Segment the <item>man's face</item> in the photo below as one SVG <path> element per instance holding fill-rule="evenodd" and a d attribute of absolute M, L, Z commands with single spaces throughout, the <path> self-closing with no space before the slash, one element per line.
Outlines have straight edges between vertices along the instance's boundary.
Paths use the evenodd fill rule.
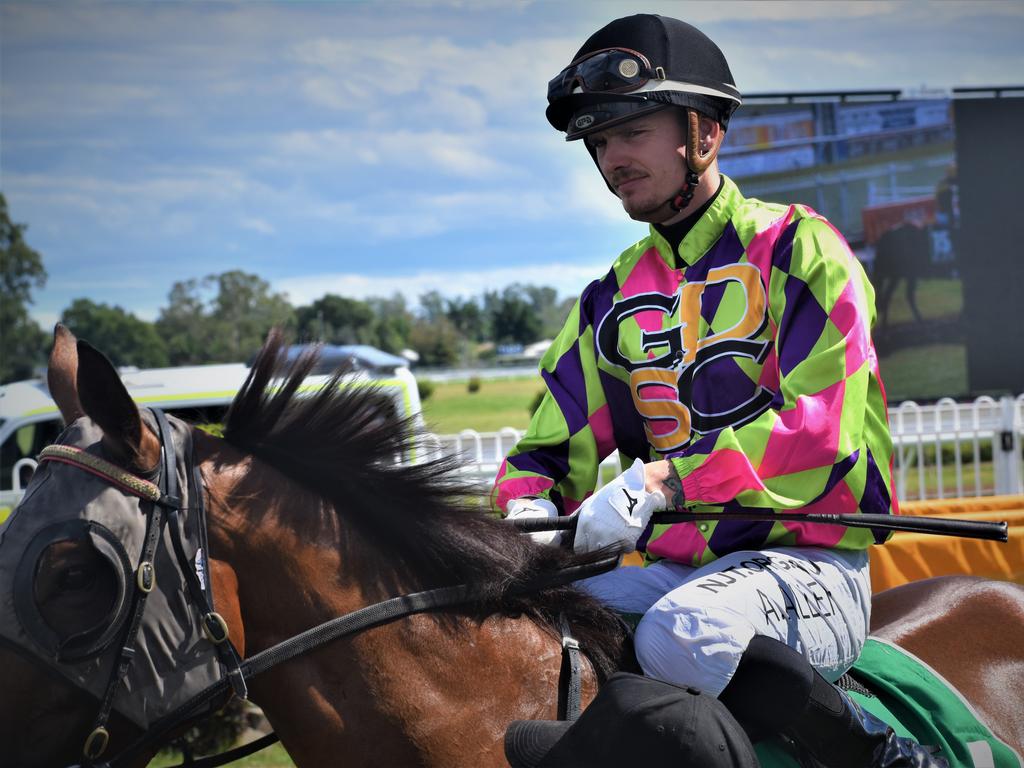
<path fill-rule="evenodd" d="M 620 198 L 624 209 L 631 218 L 639 221 L 660 223 L 676 215 L 668 203 L 682 187 L 686 171 L 683 128 L 674 110 L 669 109 L 656 112 L 590 135 L 586 140 L 596 153 L 597 164 L 605 178 Z"/>

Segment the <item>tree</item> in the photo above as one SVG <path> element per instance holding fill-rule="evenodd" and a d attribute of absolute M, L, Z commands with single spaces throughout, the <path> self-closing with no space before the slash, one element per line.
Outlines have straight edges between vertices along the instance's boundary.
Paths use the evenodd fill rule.
<path fill-rule="evenodd" d="M 392 353 L 398 353 L 408 346 L 408 341 L 413 323 L 413 318 L 407 307 L 404 297 L 399 293 L 395 293 L 389 298 L 370 297 L 366 300 L 374 315 L 373 331 L 371 345 Z"/>
<path fill-rule="evenodd" d="M 429 322 L 425 319 L 420 319 L 413 325 L 408 339 L 409 345 L 420 355 L 419 364 L 426 366 L 451 366 L 458 362 L 462 339 L 452 323 L 442 315 L 434 322 Z"/>
<path fill-rule="evenodd" d="M 541 330 L 540 335 L 546 338 L 552 338 L 557 335 L 576 299 L 569 299 L 558 302 L 557 292 L 553 287 L 544 286 L 526 285 L 524 290 L 541 322 Z"/>
<path fill-rule="evenodd" d="M 358 300 L 333 294 L 327 294 L 308 305 L 296 309 L 296 323 L 300 339 L 320 341 L 333 344 L 370 344 L 373 337 L 374 312 L 366 303 Z"/>
<path fill-rule="evenodd" d="M 156 323 L 156 328 L 165 342 L 171 364 L 176 365 L 209 361 L 208 351 L 217 332 L 209 316 L 209 312 L 201 295 L 202 281 L 191 279 L 186 281 L 176 282 L 169 293 L 168 306 L 162 309 Z"/>
<path fill-rule="evenodd" d="M 433 323 L 446 316 L 446 307 L 447 303 L 443 296 L 437 290 L 432 290 L 419 296 L 420 315 L 429 323 Z"/>
<path fill-rule="evenodd" d="M 210 277 L 216 282 L 218 292 L 213 301 L 213 316 L 221 331 L 216 349 L 221 360 L 243 360 L 249 357 L 261 347 L 269 330 L 274 326 L 287 327 L 294 326 L 294 310 L 284 294 L 271 293 L 269 284 L 258 276 L 237 270 Z"/>
<path fill-rule="evenodd" d="M 98 304 L 88 299 L 78 298 L 64 310 L 62 320 L 78 338 L 85 340 L 105 353 L 116 366 L 133 365 L 142 368 L 163 367 L 169 364 L 167 346 L 152 323 L 146 322 L 125 311 L 122 307 Z"/>
<path fill-rule="evenodd" d="M 528 344 L 540 339 L 543 328 L 543 323 L 526 288 L 518 283 L 506 287 L 501 293 L 494 291 L 484 293 L 484 310 L 487 315 L 494 341 L 498 343 L 507 343 Z"/>
<path fill-rule="evenodd" d="M 447 301 L 446 310 L 446 316 L 462 336 L 470 340 L 479 342 L 488 339 L 487 320 L 484 311 L 476 299 L 464 300 L 458 297 Z"/>
<path fill-rule="evenodd" d="M 175 283 L 169 295 L 169 303 L 157 319 L 157 329 L 167 342 L 172 363 L 177 365 L 190 363 L 247 361 L 259 348 L 271 326 L 290 327 L 294 325 L 295 313 L 284 294 L 271 293 L 269 284 L 258 276 L 237 269 L 216 275 Z"/>
<path fill-rule="evenodd" d="M 6 198 L 0 193 L 0 382 L 30 378 L 37 367 L 44 365 L 48 336 L 29 316 L 27 306 L 32 303 L 32 290 L 44 287 L 47 277 L 41 255 L 26 244 L 23 237 L 27 225 L 13 223 L 9 218 Z"/>

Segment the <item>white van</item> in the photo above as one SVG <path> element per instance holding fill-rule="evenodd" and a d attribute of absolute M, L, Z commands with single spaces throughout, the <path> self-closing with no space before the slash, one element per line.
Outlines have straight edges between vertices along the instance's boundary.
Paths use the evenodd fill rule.
<path fill-rule="evenodd" d="M 30 380 L 0 386 L 0 523 L 4 522 L 18 501 L 36 465 L 35 457 L 61 433 L 63 422 L 44 381 Z M 237 363 L 142 370 L 123 369 L 121 378 L 133 399 L 140 405 L 157 407 L 194 424 L 220 424 L 228 407 L 250 370 L 245 364 Z M 374 385 L 388 398 L 398 416 L 412 419 L 416 429 L 423 429 L 421 403 L 415 378 L 406 366 L 379 366 L 347 374 L 343 381 L 346 386 Z M 328 376 L 319 373 L 333 368 L 332 360 L 325 355 L 322 366 L 316 369 L 303 388 L 314 388 L 326 382 Z M 414 452 L 399 459 L 410 462 L 418 460 Z"/>

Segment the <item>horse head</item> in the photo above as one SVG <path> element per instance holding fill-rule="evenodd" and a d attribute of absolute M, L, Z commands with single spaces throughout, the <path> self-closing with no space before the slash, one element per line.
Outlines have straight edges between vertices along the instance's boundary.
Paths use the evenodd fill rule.
<path fill-rule="evenodd" d="M 162 443 L 130 397 L 113 366 L 102 354 L 58 325 L 48 372 L 49 389 L 67 425 L 56 445 L 47 448 L 19 506 L 0 530 L 0 659 L 4 668 L 4 693 L 0 700 L 0 739 L 5 746 L 4 764 L 21 767 L 70 765 L 80 762 L 83 755 L 110 754 L 139 736 L 164 711 L 153 688 L 163 686 L 155 669 L 138 674 L 147 664 L 132 663 L 129 674 L 120 666 L 128 633 L 137 633 L 145 660 L 164 667 L 164 651 L 196 653 L 195 633 L 182 610 L 167 612 L 162 620 L 143 619 L 140 604 L 148 601 L 154 613 L 169 611 L 185 590 L 183 577 L 169 556 L 144 540 L 182 522 L 161 508 L 156 527 L 150 525 L 169 474 L 181 475 L 173 487 L 188 490 L 187 472 L 181 463 L 170 472 L 160 470 L 161 455 L 188 455 L 188 431 L 179 424 L 164 454 Z M 151 640 L 170 627 L 172 633 L 162 639 L 177 648 L 156 649 Z M 213 654 L 199 652 L 207 672 L 216 663 Z M 99 712 L 112 706 L 109 718 Z"/>

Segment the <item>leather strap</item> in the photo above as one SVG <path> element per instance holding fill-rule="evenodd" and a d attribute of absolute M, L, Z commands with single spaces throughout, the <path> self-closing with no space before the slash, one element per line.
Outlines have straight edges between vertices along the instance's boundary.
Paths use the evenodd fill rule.
<path fill-rule="evenodd" d="M 323 623 L 294 636 L 243 661 L 240 665 L 240 673 L 247 679 L 279 664 L 302 655 L 329 642 L 415 614 L 472 602 L 476 593 L 467 585 L 454 585 L 396 597 L 355 611 Z M 209 708 L 210 702 L 227 694 L 229 682 L 222 678 L 150 726 L 149 730 L 129 745 L 115 758 L 93 768 L 120 768 L 130 765 L 139 752 L 161 742 L 169 732 L 195 719 Z M 526 593 L 548 586 L 558 586 L 613 569 L 618 566 L 619 558 L 616 554 L 592 563 L 567 568 L 542 583 L 524 585 L 517 593 Z"/>
<path fill-rule="evenodd" d="M 140 557 L 135 583 L 136 588 L 130 621 L 106 686 L 92 729 L 83 746 L 83 758 L 85 766 L 101 756 L 107 745 L 109 734 L 106 728 L 117 690 L 127 674 L 130 665 L 135 655 L 135 646 L 142 619 L 147 598 L 155 583 L 155 558 L 166 520 L 163 507 L 167 507 L 170 513 L 176 514 L 181 502 L 177 477 L 177 464 L 171 431 L 165 416 L 159 411 L 153 410 L 161 444 L 161 474 L 159 484 L 161 498 L 150 503 L 147 519 L 146 533 Z"/>
<path fill-rule="evenodd" d="M 580 648 L 579 642 L 574 638 L 563 613 L 559 618 L 562 637 L 563 659 L 559 690 L 559 720 L 575 721 L 579 716 L 582 710 L 582 692 Z"/>

